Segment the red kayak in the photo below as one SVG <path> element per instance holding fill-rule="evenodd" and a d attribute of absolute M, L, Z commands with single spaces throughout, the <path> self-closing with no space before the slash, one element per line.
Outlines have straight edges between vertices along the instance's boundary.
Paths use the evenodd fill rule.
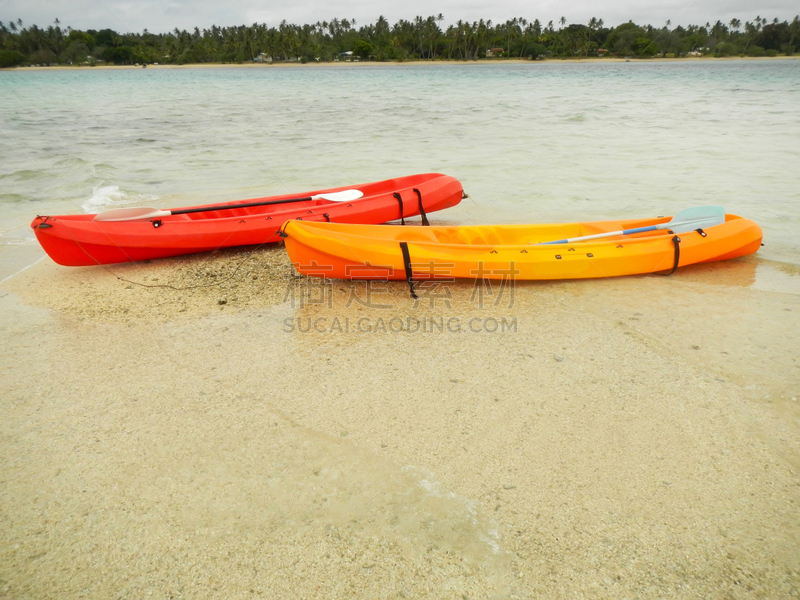
<path fill-rule="evenodd" d="M 456 178 L 436 173 L 409 176 L 377 182 L 292 195 L 269 197 L 210 205 L 167 210 L 147 208 L 127 208 L 110 210 L 96 215 L 36 216 L 31 225 L 42 247 L 56 263 L 67 266 L 85 266 L 136 261 L 210 251 L 226 247 L 253 245 L 280 241 L 279 231 L 284 222 L 294 219 L 359 224 L 377 224 L 418 215 L 440 210 L 457 205 L 463 197 L 463 188 Z"/>

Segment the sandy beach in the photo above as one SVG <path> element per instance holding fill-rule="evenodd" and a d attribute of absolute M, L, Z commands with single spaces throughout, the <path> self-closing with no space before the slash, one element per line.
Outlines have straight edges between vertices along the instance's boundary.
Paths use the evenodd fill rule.
<path fill-rule="evenodd" d="M 800 275 L 796 267 L 752 257 L 685 269 L 673 275 L 555 283 L 517 283 L 512 298 L 476 307 L 472 282 L 451 283 L 447 299 L 415 306 L 404 284 L 391 283 L 374 298 L 388 309 L 362 306 L 366 288 L 336 280 L 324 287 L 294 276 L 284 250 L 277 246 L 99 268 L 63 268 L 46 259 L 2 284 L 2 423 L 0 431 L 0 592 L 4 597 L 363 598 L 705 598 L 794 597 L 800 593 L 800 427 L 798 341 L 800 326 Z M 332 320 L 407 321 L 411 318 L 516 319 L 516 331 L 331 331 Z M 302 332 L 305 322 L 321 322 L 318 331 Z"/>
<path fill-rule="evenodd" d="M 670 62 L 706 62 L 793 60 L 799 59 L 800 55 L 780 55 L 775 57 L 748 57 L 736 56 L 720 57 L 706 56 L 698 57 L 664 58 L 659 57 L 649 58 L 582 58 L 566 59 L 554 58 L 541 60 L 519 59 L 486 59 L 465 61 L 451 60 L 366 61 L 309 62 L 305 64 L 294 62 L 258 63 L 197 63 L 181 65 L 173 64 L 148 64 L 146 68 L 164 69 L 211 68 L 330 68 L 376 66 L 411 66 L 482 65 L 534 64 L 593 63 L 599 64 L 632 62 L 637 63 Z M 13 70 L 26 71 L 106 69 L 142 69 L 142 65 L 109 65 L 83 66 L 63 65 L 14 67 Z"/>

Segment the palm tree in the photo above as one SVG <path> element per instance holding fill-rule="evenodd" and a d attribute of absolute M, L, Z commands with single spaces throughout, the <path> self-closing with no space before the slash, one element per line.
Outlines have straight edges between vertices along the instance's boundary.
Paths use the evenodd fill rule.
<path fill-rule="evenodd" d="M 528 21 L 523 17 L 519 17 L 518 19 L 520 26 L 520 36 L 522 40 L 522 43 L 520 48 L 519 57 L 522 57 L 526 48 L 526 38 L 525 31 L 528 25 Z"/>
<path fill-rule="evenodd" d="M 516 34 L 517 20 L 516 16 L 513 19 L 506 21 L 505 25 L 507 42 L 506 40 L 506 51 L 508 56 L 510 56 L 511 43 L 512 29 L 514 34 Z"/>
<path fill-rule="evenodd" d="M 800 16 L 796 15 L 793 20 L 789 26 L 790 36 L 789 45 L 793 47 L 794 40 L 800 33 Z"/>
<path fill-rule="evenodd" d="M 563 16 L 562 16 L 559 21 L 561 25 L 562 30 L 566 24 L 567 21 L 565 17 Z"/>
<path fill-rule="evenodd" d="M 462 58 L 467 61 L 470 57 L 470 48 L 473 35 L 473 26 L 466 22 L 459 20 L 458 24 L 459 28 L 459 33 L 464 45 L 464 49 Z"/>
<path fill-rule="evenodd" d="M 374 28 L 376 40 L 380 46 L 384 43 L 390 31 L 390 28 L 387 20 L 381 15 L 378 19 L 376 23 Z"/>
<path fill-rule="evenodd" d="M 436 55 L 436 46 L 438 45 L 441 34 L 441 31 L 437 23 L 437 18 L 430 16 L 426 22 L 429 46 L 429 53 L 432 60 Z"/>
<path fill-rule="evenodd" d="M 728 30 L 725 24 L 718 20 L 711 29 L 712 33 L 717 39 L 721 39 L 727 36 Z"/>

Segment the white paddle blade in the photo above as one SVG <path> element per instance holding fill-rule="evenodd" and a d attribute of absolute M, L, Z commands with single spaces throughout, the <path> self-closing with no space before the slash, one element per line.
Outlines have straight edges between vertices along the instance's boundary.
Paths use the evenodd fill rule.
<path fill-rule="evenodd" d="M 723 207 L 719 206 L 699 206 L 686 209 L 676 214 L 670 222 L 658 227 L 669 229 L 677 233 L 684 233 L 695 230 L 699 228 L 708 228 L 725 223 L 725 211 Z"/>
<path fill-rule="evenodd" d="M 130 208 L 124 208 L 108 210 L 95 215 L 93 221 L 125 221 L 142 220 L 168 216 L 172 213 L 170 211 L 144 207 L 132 207 Z"/>
<path fill-rule="evenodd" d="M 359 190 L 351 189 L 337 192 L 317 194 L 314 198 L 327 200 L 337 202 L 345 202 L 355 200 L 362 197 L 364 194 Z"/>

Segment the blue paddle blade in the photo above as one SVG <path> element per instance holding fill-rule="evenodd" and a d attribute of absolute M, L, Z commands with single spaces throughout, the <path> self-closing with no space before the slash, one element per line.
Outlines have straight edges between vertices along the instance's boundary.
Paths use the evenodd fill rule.
<path fill-rule="evenodd" d="M 667 223 L 630 229 L 589 235 L 547 242 L 541 242 L 537 245 L 570 243 L 636 233 L 657 230 L 669 230 L 675 233 L 684 233 L 698 229 L 704 229 L 725 223 L 725 212 L 722 206 L 700 206 L 683 210 L 677 214 Z"/>
<path fill-rule="evenodd" d="M 701 228 L 703 229 L 719 225 L 725 222 L 725 211 L 723 207 L 719 206 L 699 206 L 686 209 L 676 214 L 671 221 L 665 224 L 659 225 L 659 229 L 669 229 L 677 233 L 683 233 Z"/>

